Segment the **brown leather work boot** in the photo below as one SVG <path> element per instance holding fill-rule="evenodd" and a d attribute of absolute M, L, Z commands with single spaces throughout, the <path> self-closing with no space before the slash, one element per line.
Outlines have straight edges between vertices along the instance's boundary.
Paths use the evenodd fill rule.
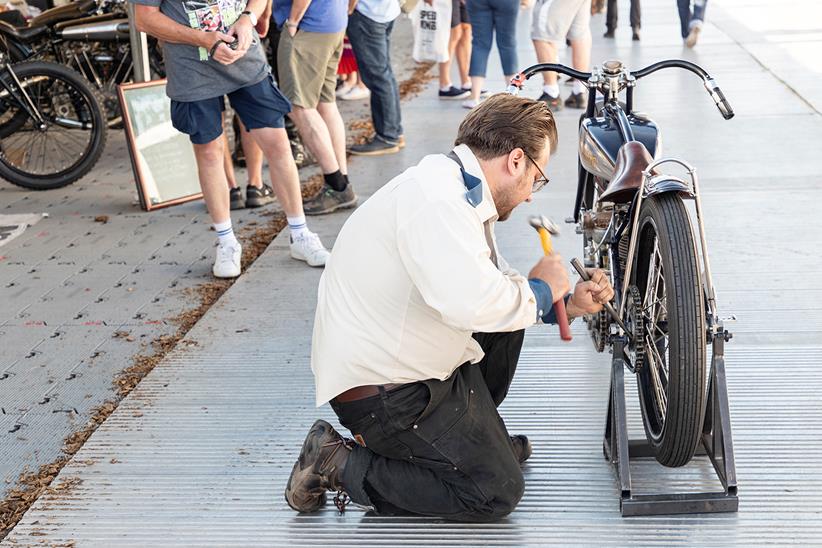
<path fill-rule="evenodd" d="M 510 437 L 511 441 L 513 445 L 515 454 L 520 464 L 525 463 L 532 453 L 532 447 L 530 442 L 525 435 L 515 435 Z"/>
<path fill-rule="evenodd" d="M 326 490 L 343 491 L 340 480 L 345 464 L 351 452 L 352 441 L 342 437 L 330 424 L 322 420 L 317 420 L 311 428 L 305 440 L 299 457 L 292 470 L 285 492 L 286 501 L 291 508 L 299 512 L 313 512 L 318 510 L 326 503 Z"/>

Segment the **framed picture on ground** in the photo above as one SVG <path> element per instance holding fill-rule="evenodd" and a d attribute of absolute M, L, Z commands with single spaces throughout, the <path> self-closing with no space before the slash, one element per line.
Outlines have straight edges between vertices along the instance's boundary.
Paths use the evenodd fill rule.
<path fill-rule="evenodd" d="M 170 115 L 170 101 L 166 94 L 166 80 L 119 85 L 119 98 L 127 140 L 141 207 L 146 211 L 202 198 L 197 167 L 191 143 L 188 136 L 176 130 L 172 125 Z"/>

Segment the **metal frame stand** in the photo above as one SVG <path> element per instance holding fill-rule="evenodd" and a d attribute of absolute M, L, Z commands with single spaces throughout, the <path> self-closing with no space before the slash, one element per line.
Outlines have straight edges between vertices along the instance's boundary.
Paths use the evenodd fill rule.
<path fill-rule="evenodd" d="M 701 440 L 696 455 L 709 455 L 715 471 L 723 486 L 725 492 L 678 493 L 651 495 L 637 495 L 632 492 L 630 465 L 630 458 L 654 457 L 654 452 L 646 440 L 628 440 L 624 376 L 626 338 L 622 335 L 613 336 L 613 354 L 610 392 L 603 447 L 605 458 L 613 464 L 619 482 L 621 495 L 620 504 L 622 516 L 633 516 L 731 512 L 738 511 L 738 498 L 724 359 L 724 345 L 729 335 L 720 324 L 712 336 L 712 360 Z"/>

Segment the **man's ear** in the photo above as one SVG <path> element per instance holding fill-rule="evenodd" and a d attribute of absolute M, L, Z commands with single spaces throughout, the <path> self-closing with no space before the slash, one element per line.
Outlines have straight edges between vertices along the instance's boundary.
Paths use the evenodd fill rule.
<path fill-rule="evenodd" d="M 527 158 L 524 153 L 523 149 L 517 147 L 508 154 L 507 163 L 508 173 L 513 177 L 519 177 L 524 163 L 527 162 Z"/>

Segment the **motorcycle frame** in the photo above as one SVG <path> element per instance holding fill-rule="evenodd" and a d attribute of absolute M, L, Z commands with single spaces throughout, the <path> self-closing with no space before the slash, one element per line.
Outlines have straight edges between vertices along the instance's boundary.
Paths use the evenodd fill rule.
<path fill-rule="evenodd" d="M 10 76 L 12 81 L 17 87 L 17 91 L 4 79 L 0 77 L 0 84 L 4 88 L 5 92 L 17 102 L 38 125 L 41 128 L 45 127 L 45 121 L 41 113 L 25 90 L 25 86 L 21 82 L 12 68 L 12 64 L 8 62 L 4 53 L 0 53 L 0 73 L 5 72 Z"/>

